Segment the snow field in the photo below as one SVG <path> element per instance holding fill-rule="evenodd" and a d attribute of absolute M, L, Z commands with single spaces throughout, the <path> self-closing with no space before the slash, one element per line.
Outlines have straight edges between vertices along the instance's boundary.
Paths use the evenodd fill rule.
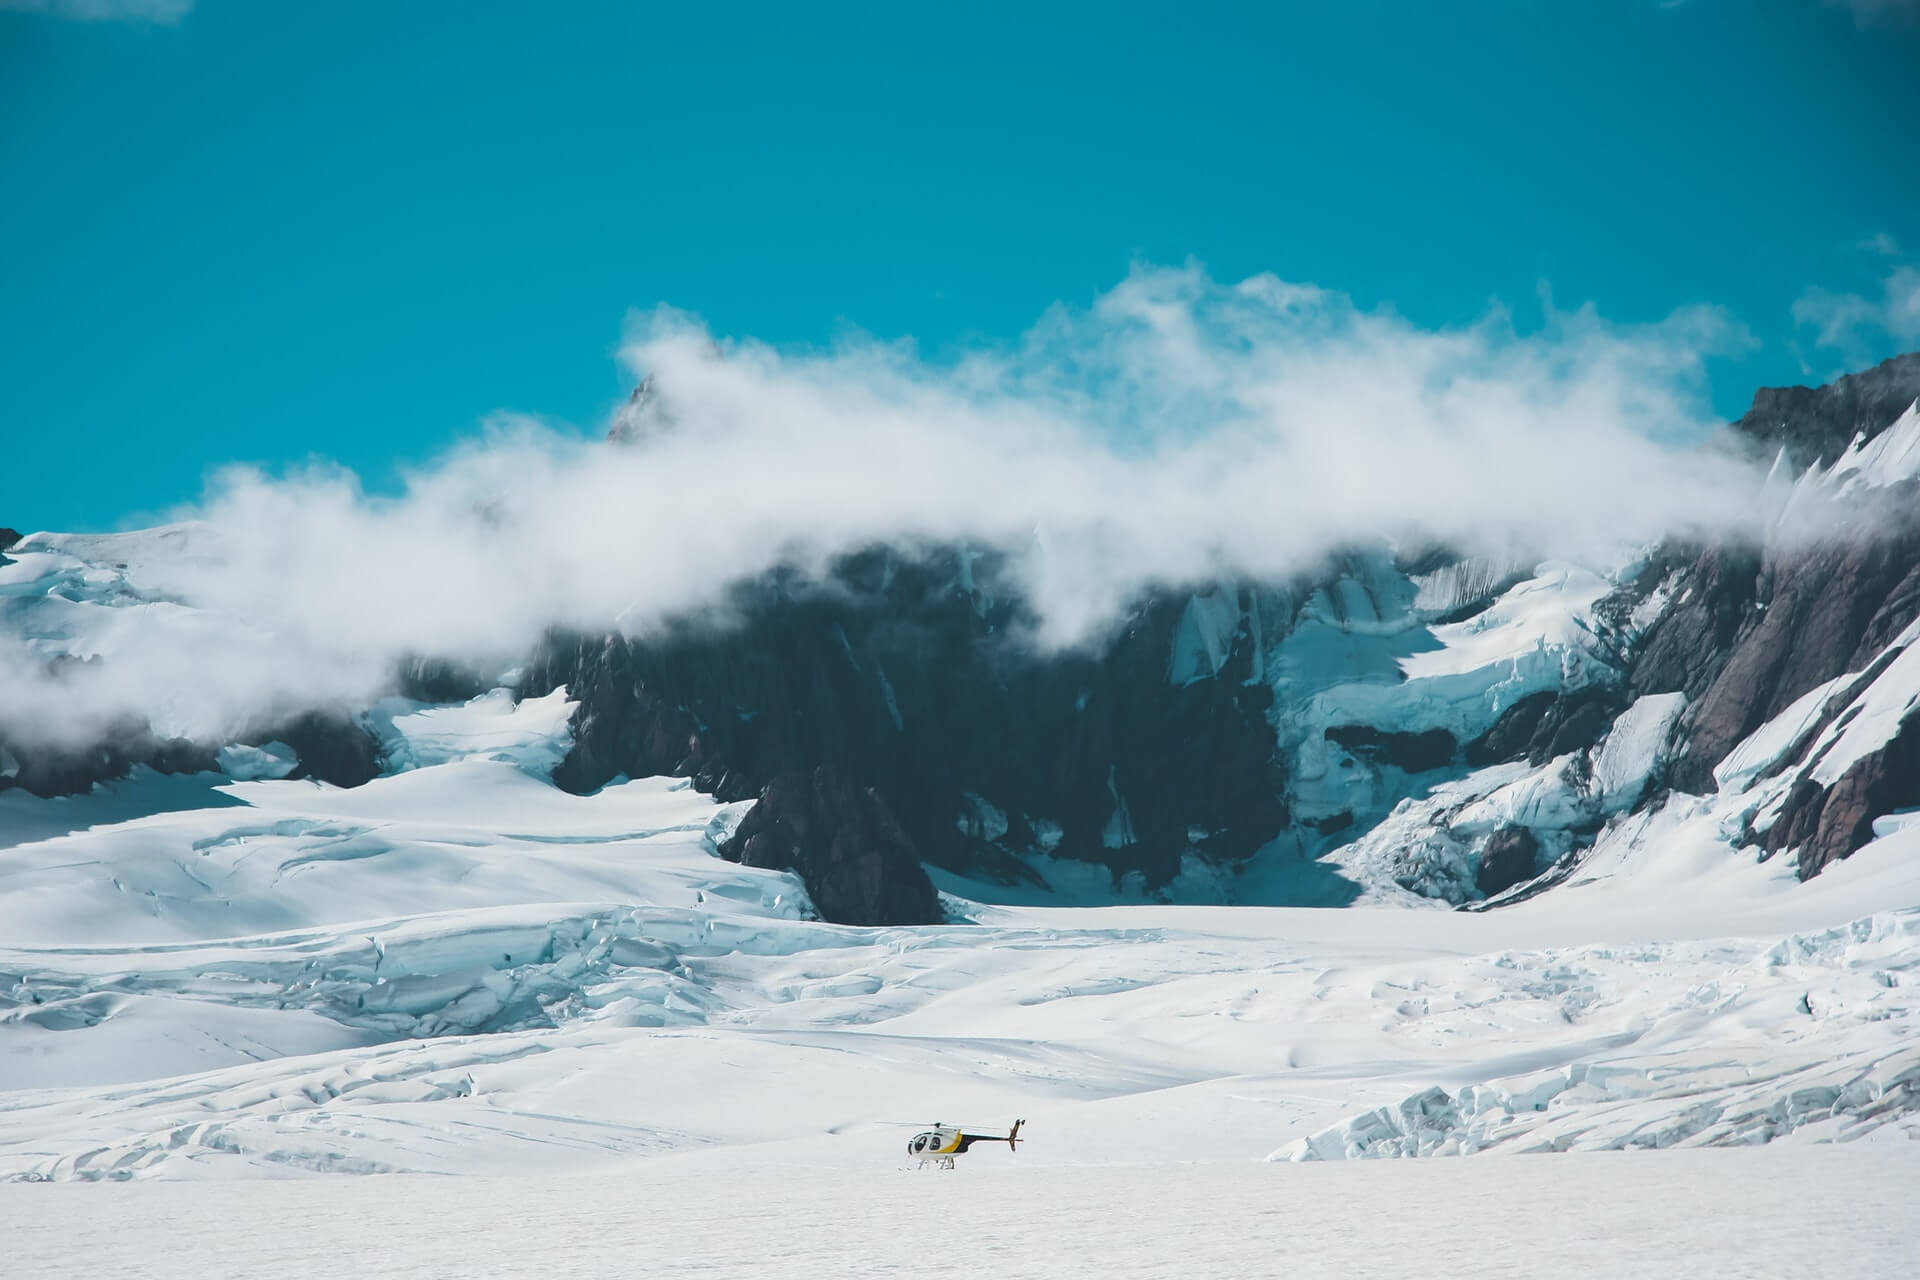
<path fill-rule="evenodd" d="M 1775 865 L 1728 858 L 1703 815 L 1668 814 L 1548 896 L 1492 913 L 1204 907 L 1018 908 L 956 902 L 970 925 L 863 930 L 808 922 L 795 880 L 714 859 L 710 837 L 734 812 L 667 780 L 633 781 L 574 798 L 484 755 L 393 775 L 351 791 L 280 781 L 228 784 L 213 792 L 239 804 L 158 814 L 1 849 L 7 936 L 39 940 L 0 953 L 0 1177 L 63 1180 L 218 1178 L 327 1171 L 503 1174 L 620 1165 L 638 1157 L 859 1169 L 895 1162 L 904 1124 L 1031 1122 L 1022 1165 L 1347 1156 L 1714 1143 L 1914 1131 L 1920 916 L 1920 829 L 1899 829 L 1828 877 L 1798 886 Z M 1665 882 L 1638 865 L 1648 841 L 1661 846 Z"/>
<path fill-rule="evenodd" d="M 1602 1275 L 1620 1280 L 1723 1280 L 1799 1276 L 1887 1280 L 1912 1274 L 1920 1145 L 1859 1148 L 1806 1147 L 1382 1165 L 1118 1164 L 1070 1169 L 1027 1167 L 1021 1154 L 986 1151 L 956 1174 L 751 1167 L 702 1172 L 655 1161 L 573 1178 L 385 1178 L 205 1185 L 0 1186 L 0 1222 L 12 1276 L 71 1275 L 79 1259 L 97 1280 L 245 1277 L 443 1277 L 464 1280 L 527 1276 L 878 1277 L 949 1271 L 1031 1280 L 1077 1277 L 1277 1276 L 1545 1280 Z"/>
<path fill-rule="evenodd" d="M 1808 884 L 1741 844 L 1817 754 L 1829 770 L 1883 744 L 1920 692 L 1909 634 L 1873 674 L 1812 693 L 1727 757 L 1719 795 L 1631 811 L 1681 707 L 1677 697 L 1641 699 L 1594 748 L 1540 766 L 1504 765 L 1424 786 L 1330 863 L 1364 887 L 1360 908 L 993 905 L 949 896 L 950 927 L 853 930 L 814 922 L 797 879 L 720 862 L 712 847 L 739 814 L 665 778 L 617 782 L 592 797 L 566 796 L 542 779 L 565 749 L 565 695 L 516 703 L 501 690 L 457 708 L 388 701 L 372 709 L 393 773 L 351 791 L 289 780 L 274 744 L 228 752 L 228 778 L 137 776 L 64 801 L 0 794 L 0 1210 L 10 1273 L 231 1274 L 634 1274 L 897 1274 L 982 1261 L 1000 1275 L 1895 1275 L 1911 1271 L 1920 1098 L 1920 821 L 1888 817 L 1873 844 Z M 1260 677 L 1306 690 L 1303 761 L 1325 725 L 1373 716 L 1467 734 L 1525 692 L 1606 677 L 1588 617 L 1604 579 L 1546 565 L 1475 618 L 1426 629 L 1407 613 L 1492 589 L 1506 570 L 1464 569 L 1410 606 L 1408 583 L 1346 581 L 1309 624 L 1262 656 Z M 1474 840 L 1511 821 L 1599 827 L 1548 894 L 1481 914 L 1437 908 L 1473 896 Z M 51 627 L 103 603 L 129 625 L 173 618 L 176 608 L 76 559 L 12 599 Z M 977 1148 L 953 1175 L 900 1175 L 906 1136 L 936 1121 L 990 1128 L 1027 1119 L 1018 1155 Z M 1240 605 L 1210 596 L 1191 609 L 1173 679 L 1217 667 Z M 1404 784 L 1387 770 L 1344 769 L 1325 750 L 1318 800 L 1329 813 Z M 1378 1161 L 1378 1157 L 1572 1151 L 1555 1161 Z M 1800 765 L 1786 759 L 1832 697 L 1858 704 L 1831 721 Z M 1761 1145 L 1763 1149 L 1587 1156 L 1592 1149 Z M 1243 879 L 1285 883 L 1276 852 Z M 1259 896 L 1222 883 L 1221 902 Z"/>

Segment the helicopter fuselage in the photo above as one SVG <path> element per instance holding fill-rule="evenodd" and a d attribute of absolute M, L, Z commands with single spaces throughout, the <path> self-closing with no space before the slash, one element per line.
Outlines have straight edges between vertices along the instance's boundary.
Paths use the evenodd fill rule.
<path fill-rule="evenodd" d="M 975 1142 L 1006 1142 L 1011 1150 L 1016 1148 L 1020 1122 L 1016 1122 L 1011 1131 L 1004 1135 L 988 1135 L 966 1132 L 958 1128 L 936 1124 L 933 1128 L 916 1134 L 907 1144 L 907 1154 L 918 1161 L 921 1168 L 933 1163 L 938 1168 L 953 1169 L 956 1156 L 966 1153 Z"/>

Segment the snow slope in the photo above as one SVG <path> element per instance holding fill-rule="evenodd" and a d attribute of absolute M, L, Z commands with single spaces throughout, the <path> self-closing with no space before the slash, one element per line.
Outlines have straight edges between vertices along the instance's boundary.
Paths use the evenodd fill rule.
<path fill-rule="evenodd" d="M 1888 1280 L 1911 1275 L 1920 1144 L 1870 1149 L 1803 1148 L 1385 1165 L 1119 1164 L 1075 1169 L 1033 1168 L 989 1150 L 960 1175 L 903 1176 L 890 1170 L 792 1171 L 760 1168 L 701 1171 L 659 1161 L 576 1177 L 477 1179 L 394 1178 L 215 1185 L 0 1186 L 0 1223 L 12 1276 L 73 1275 L 170 1280 L 209 1277 L 361 1278 L 687 1275 L 705 1277 L 879 1277 L 948 1270 L 1024 1280 L 1088 1277 L 1265 1276 L 1558 1280 L 1599 1275 L 1626 1280 L 1826 1276 Z"/>
<path fill-rule="evenodd" d="M 1296 602 L 1289 588 L 1217 589 L 1191 596 L 1172 637 L 1167 676 L 1176 685 L 1216 676 L 1243 630 L 1253 639 L 1252 680 L 1272 686 L 1276 749 L 1286 760 L 1286 802 L 1294 821 L 1261 864 L 1237 876 L 1190 854 L 1175 882 L 1149 894 L 1139 873 L 1116 885 L 1106 868 L 1049 857 L 1055 823 L 1036 821 L 1037 847 L 1020 851 L 1042 886 L 941 882 L 944 887 L 994 900 L 1106 905 L 1162 897 L 1183 901 L 1307 904 L 1345 900 L 1353 890 L 1332 868 L 1358 882 L 1362 900 L 1399 900 L 1410 892 L 1457 903 L 1479 897 L 1473 873 L 1492 827 L 1458 839 L 1380 852 L 1382 838 L 1340 855 L 1318 875 L 1301 876 L 1299 866 L 1374 830 L 1403 801 L 1423 802 L 1435 786 L 1460 781 L 1462 767 L 1400 764 L 1342 743 L 1341 733 L 1357 728 L 1395 735 L 1439 734 L 1458 745 L 1479 736 L 1519 699 L 1548 690 L 1570 692 L 1618 680 L 1619 641 L 1595 618 L 1596 604 L 1618 585 L 1611 576 L 1559 561 L 1529 566 L 1472 558 L 1409 576 L 1384 545 L 1342 556 L 1338 570 Z M 245 623 L 228 602 L 182 599 L 196 567 L 233 553 L 207 526 L 186 524 L 103 537 L 36 533 L 18 544 L 0 570 L 0 697 L 6 696 L 7 650 L 18 648 L 16 665 L 79 660 L 94 694 L 146 710 L 160 735 L 189 734 L 216 741 L 257 717 L 262 691 L 290 669 L 350 705 L 379 681 L 340 656 L 281 651 L 288 638 Z M 565 752 L 566 701 L 558 695 L 516 707 L 502 691 L 462 707 L 431 707 L 391 697 L 377 702 L 367 714 L 393 771 L 416 769 L 484 753 L 544 777 Z M 1526 782 L 1551 857 L 1572 843 L 1549 827 L 1585 825 L 1633 802 L 1638 790 L 1622 786 L 1600 797 L 1555 776 Z M 230 779 L 271 780 L 292 771 L 291 749 L 271 743 L 225 747 L 219 758 Z M 219 680 L 181 678 L 179 660 L 220 653 Z M 1131 841 L 1124 797 L 1117 792 L 1108 845 Z M 1628 745 L 1625 769 L 1646 764 L 1643 739 L 1616 733 L 1615 757 Z M 50 717 L 68 717 L 77 685 Z M 1477 801 L 1491 789 L 1467 783 Z"/>
<path fill-rule="evenodd" d="M 205 804 L 124 818 L 145 788 L 176 805 L 182 780 L 143 776 L 70 801 L 8 800 L 8 827 L 27 836 L 0 853 L 0 1177 L 61 1180 L 223 1178 L 333 1171 L 499 1174 L 627 1169 L 636 1158 L 708 1166 L 892 1167 L 911 1124 L 1030 1122 L 1021 1166 L 1606 1147 L 1901 1136 L 1919 1132 L 1920 828 L 1899 828 L 1816 882 L 1727 851 L 1713 806 L 1637 816 L 1604 835 L 1574 881 L 1497 913 L 1201 907 L 1013 908 L 949 900 L 956 925 L 861 930 L 813 922 L 796 880 L 716 860 L 712 840 L 737 814 L 671 780 L 624 781 L 586 798 L 564 795 L 513 763 L 546 707 L 501 708 L 495 695 L 459 715 L 393 717 L 451 757 L 345 791 L 310 782 L 197 780 Z"/>
<path fill-rule="evenodd" d="M 1263 664 L 1276 693 L 1274 716 L 1282 747 L 1291 751 L 1290 804 L 1296 816 L 1312 820 L 1350 814 L 1365 827 L 1400 800 L 1423 791 L 1422 781 L 1343 749 L 1326 736 L 1327 729 L 1356 724 L 1401 734 L 1443 730 L 1462 743 L 1483 733 L 1515 701 L 1544 690 L 1574 691 L 1617 677 L 1592 615 L 1595 604 L 1615 586 L 1607 577 L 1576 566 L 1546 562 L 1480 603 L 1486 605 L 1461 622 L 1438 621 L 1463 595 L 1456 581 L 1462 574 L 1486 580 L 1498 573 L 1469 561 L 1451 567 L 1445 584 L 1402 576 L 1385 555 L 1364 557 L 1345 575 L 1312 594 Z"/>
<path fill-rule="evenodd" d="M 713 848 L 741 814 L 669 779 L 617 780 L 592 796 L 567 796 L 544 780 L 567 746 L 566 695 L 517 702 L 503 689 L 456 707 L 386 700 L 369 712 L 390 772 L 352 791 L 292 780 L 276 743 L 221 752 L 222 775 L 134 776 L 64 800 L 0 792 L 0 1213 L 8 1275 L 461 1274 L 875 1275 L 950 1265 L 956 1249 L 1002 1275 L 1907 1275 L 1920 1215 L 1920 820 L 1883 818 L 1875 842 L 1807 884 L 1751 845 L 1802 773 L 1840 769 L 1883 745 L 1920 696 L 1911 632 L 1869 671 L 1814 691 L 1727 756 L 1717 794 L 1637 807 L 1683 705 L 1675 694 L 1638 700 L 1595 745 L 1546 762 L 1408 775 L 1373 760 L 1344 764 L 1323 730 L 1348 723 L 1473 735 L 1525 693 L 1611 678 L 1591 613 L 1606 581 L 1573 569 L 1460 565 L 1419 580 L 1358 574 L 1309 606 L 1307 625 L 1263 648 L 1255 675 L 1282 692 L 1302 800 L 1385 816 L 1329 862 L 1365 890 L 1357 908 L 986 904 L 949 876 L 945 927 L 861 929 L 819 923 L 794 876 L 724 863 Z M 127 552 L 69 541 L 47 547 L 8 617 L 46 624 L 35 644 L 135 643 L 82 607 L 175 627 L 174 606 L 130 586 L 143 564 L 46 586 L 53 557 Z M 1467 913 L 1479 846 L 1513 821 L 1539 826 L 1552 891 Z M 1019 1153 L 977 1148 L 954 1174 L 901 1175 L 906 1137 L 935 1120 L 987 1128 L 1026 1119 Z M 1240 620 L 1231 598 L 1195 600 L 1167 676 L 1197 680 L 1216 668 Z M 1175 887 L 1191 900 L 1248 901 L 1309 863 L 1273 848 L 1234 883 L 1195 866 Z M 1570 1151 L 1548 1162 L 1484 1157 Z M 1439 616 L 1492 598 L 1465 622 Z"/>

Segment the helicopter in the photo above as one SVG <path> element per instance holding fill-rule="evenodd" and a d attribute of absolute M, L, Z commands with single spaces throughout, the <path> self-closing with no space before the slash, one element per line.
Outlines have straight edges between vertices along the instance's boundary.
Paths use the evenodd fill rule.
<path fill-rule="evenodd" d="M 1006 1142 L 1011 1150 L 1016 1150 L 1019 1131 L 1023 1121 L 1016 1119 L 1007 1135 L 994 1135 L 971 1133 L 935 1122 L 931 1129 L 916 1134 L 907 1144 L 907 1155 L 918 1160 L 920 1169 L 932 1164 L 937 1168 L 953 1170 L 957 1156 L 966 1153 L 973 1144 L 979 1142 Z"/>

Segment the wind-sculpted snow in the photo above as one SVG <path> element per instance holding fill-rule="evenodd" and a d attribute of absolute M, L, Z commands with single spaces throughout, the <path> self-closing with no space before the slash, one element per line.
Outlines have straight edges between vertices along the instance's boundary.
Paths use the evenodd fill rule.
<path fill-rule="evenodd" d="M 259 780 L 136 774 L 65 800 L 0 795 L 0 1177 L 65 1180 L 172 1179 L 333 1172 L 507 1173 L 618 1168 L 626 1161 L 867 1167 L 896 1160 L 900 1122 L 1030 1123 L 1021 1163 L 1258 1159 L 1277 1149 L 1327 1156 L 1852 1138 L 1917 1132 L 1920 824 L 1888 821 L 1873 844 L 1810 884 L 1745 841 L 1751 817 L 1795 780 L 1794 739 L 1838 742 L 1867 716 L 1825 725 L 1803 706 L 1743 744 L 1726 793 L 1637 807 L 1683 700 L 1642 697 L 1594 744 L 1535 765 L 1522 760 L 1439 778 L 1338 856 L 1373 904 L 1343 911 L 1178 906 L 995 906 L 948 895 L 948 926 L 857 929 L 818 922 L 797 879 L 714 857 L 745 805 L 717 805 L 678 779 L 619 780 L 588 796 L 563 793 L 539 775 L 566 735 L 565 696 L 521 701 L 497 692 L 455 707 L 386 703 L 374 715 L 392 772 L 353 790 L 273 776 L 271 743 L 242 762 Z M 1552 820 L 1539 849 L 1559 887 L 1482 914 L 1403 908 L 1470 899 L 1483 843 L 1507 823 Z M 1522 583 L 1448 644 L 1486 643 L 1510 672 L 1534 669 L 1503 634 L 1534 589 Z M 1487 715 L 1485 663 L 1457 687 L 1443 654 L 1404 686 L 1468 689 Z M 1890 660 L 1848 697 L 1896 707 L 1906 668 Z M 1245 875 L 1285 873 L 1276 850 Z"/>
<path fill-rule="evenodd" d="M 285 780 L 206 786 L 214 800 L 239 800 L 239 806 L 162 813 L 15 846 L 5 852 L 10 877 L 4 937 L 17 945 L 146 944 L 283 932 L 325 923 L 380 919 L 402 909 L 414 913 L 552 901 L 602 901 L 617 893 L 632 901 L 691 908 L 707 896 L 798 904 L 805 898 L 792 877 L 722 864 L 709 856 L 709 824 L 726 824 L 739 807 L 717 807 L 676 779 L 648 780 L 610 788 L 593 797 L 570 798 L 507 762 L 479 759 L 398 774 L 350 791 Z M 87 815 L 93 796 L 15 805 L 18 810 Z M 136 792 L 155 779 L 136 778 L 112 786 Z"/>
<path fill-rule="evenodd" d="M 1505 709 L 1526 695 L 1547 689 L 1571 691 L 1612 678 L 1591 614 L 1595 603 L 1615 588 L 1605 577 L 1573 566 L 1550 564 L 1506 590 L 1469 619 L 1437 623 L 1432 613 L 1414 607 L 1419 597 L 1412 581 L 1392 571 L 1390 562 L 1371 557 L 1363 564 L 1367 577 L 1342 577 L 1307 605 L 1293 630 L 1277 647 L 1272 665 L 1276 689 L 1301 709 L 1296 713 L 1303 728 L 1356 723 L 1409 732 L 1444 728 L 1462 740 L 1483 731 Z"/>
<path fill-rule="evenodd" d="M 80 1258 L 89 1274 L 159 1280 L 272 1275 L 277 1280 L 415 1280 L 425 1276 L 499 1280 L 559 1274 L 578 1280 L 669 1274 L 713 1280 L 873 1280 L 948 1266 L 1011 1280 L 1157 1280 L 1184 1276 L 1492 1280 L 1624 1280 L 1838 1276 L 1851 1280 L 1909 1280 L 1919 1219 L 1911 1189 L 1920 1170 L 1920 1143 L 1503 1160 L 1308 1164 L 1119 1162 L 1064 1170 L 977 1147 L 957 1175 L 904 1176 L 890 1168 L 797 1170 L 779 1165 L 697 1169 L 681 1159 L 624 1164 L 615 1176 L 474 1178 L 292 1179 L 243 1183 L 0 1187 L 0 1223 L 12 1276 L 69 1276 Z M 581 1130 L 570 1150 L 591 1156 L 605 1134 Z"/>
<path fill-rule="evenodd" d="M 31 1179 L 167 1179 L 335 1172 L 497 1173 L 612 1168 L 632 1159 L 870 1167 L 895 1161 L 901 1122 L 1029 1120 L 1021 1163 L 1258 1158 L 1293 1140 L 1427 1152 L 1819 1136 L 1912 1130 L 1916 913 L 1874 907 L 1920 901 L 1914 830 L 1897 829 L 1834 875 L 1801 886 L 1777 864 L 1726 858 L 1713 813 L 1642 815 L 1609 830 L 1556 894 L 1493 913 L 1176 907 L 1006 908 L 948 899 L 952 926 L 860 930 L 813 921 L 791 877 L 721 862 L 710 851 L 734 813 L 669 780 L 623 783 L 582 798 L 558 792 L 507 761 L 473 758 L 409 770 L 350 792 L 302 782 L 219 784 L 225 806 L 158 813 L 0 849 L 8 946 L 0 967 L 0 1176 Z M 1649 870 L 1649 836 L 1677 856 Z"/>
<path fill-rule="evenodd" d="M 1788 753 L 1803 745 L 1805 737 L 1823 725 L 1829 699 L 1855 682 L 1855 676 L 1843 675 L 1817 685 L 1729 752 L 1714 770 L 1714 779 L 1721 792 L 1744 792 L 1783 764 Z"/>
<path fill-rule="evenodd" d="M 1795 533 L 1804 522 L 1823 520 L 1835 504 L 1858 503 L 1877 497 L 1875 491 L 1887 490 L 1920 477 L 1920 402 L 1915 402 L 1890 424 L 1869 439 L 1864 431 L 1856 434 L 1845 450 L 1827 466 L 1815 460 L 1796 476 L 1788 470 L 1788 451 L 1783 445 L 1764 486 L 1763 500 L 1773 509 L 1775 532 Z"/>
<path fill-rule="evenodd" d="M 188 1000 L 241 1009 L 310 1011 L 385 1040 L 548 1027 L 576 1018 L 615 1018 L 624 1025 L 667 1025 L 702 1021 L 713 1004 L 682 957 L 823 945 L 817 932 L 797 936 L 765 918 L 738 918 L 674 908 L 555 904 L 474 910 L 375 923 L 358 933 L 326 930 L 160 947 L 0 950 L 0 962 L 19 1021 L 58 1031 L 91 1026 L 119 1012 L 122 1000 Z"/>
<path fill-rule="evenodd" d="M 1537 873 L 1576 851 L 1576 844 L 1637 804 L 1665 757 L 1665 743 L 1685 703 L 1681 694 L 1643 696 L 1618 717 L 1606 736 L 1591 748 L 1558 756 L 1533 769 L 1522 762 L 1495 765 L 1434 785 L 1422 797 L 1402 799 L 1377 827 L 1327 857 L 1346 874 L 1366 886 L 1365 900 L 1404 902 L 1408 896 L 1459 906 L 1483 896 L 1475 880 L 1490 837 L 1502 829 L 1523 828 L 1534 834 L 1540 850 Z"/>
<path fill-rule="evenodd" d="M 515 700 L 508 689 L 498 688 L 458 706 L 436 706 L 401 698 L 385 698 L 375 705 L 369 716 L 383 745 L 386 769 L 395 772 L 475 757 L 510 762 L 536 777 L 550 777 L 570 746 L 568 723 L 573 707 L 564 688 L 544 697 Z"/>
<path fill-rule="evenodd" d="M 1829 785 L 1839 780 L 1858 760 L 1882 748 L 1900 730 L 1904 721 L 1920 704 L 1920 618 L 1897 637 L 1880 660 L 1885 669 L 1842 709 L 1829 730 L 1809 748 L 1807 757 L 1812 763 L 1807 775 L 1817 782 Z"/>
<path fill-rule="evenodd" d="M 1476 898 L 1475 865 L 1489 827 L 1460 839 L 1436 819 L 1512 780 L 1511 772 L 1471 774 L 1461 750 L 1526 699 L 1608 690 L 1620 681 L 1619 655 L 1636 623 L 1617 633 L 1598 617 L 1598 602 L 1620 588 L 1613 579 L 1575 565 L 1549 563 L 1523 569 L 1484 559 L 1460 559 L 1409 577 L 1385 554 L 1354 554 L 1344 572 L 1306 598 L 1287 629 L 1271 623 L 1251 629 L 1269 635 L 1255 673 L 1276 691 L 1271 718 L 1288 764 L 1287 797 L 1296 828 L 1280 841 L 1285 857 L 1319 853 L 1359 883 L 1363 897 L 1406 891 L 1454 904 Z M 1599 792 L 1636 799 L 1675 708 L 1664 703 L 1657 727 L 1629 721 L 1606 764 L 1623 777 L 1599 784 L 1545 774 L 1528 782 L 1544 807 L 1507 819 L 1536 826 L 1547 844 L 1567 847 L 1566 833 L 1610 813 Z M 1206 637 L 1231 632 L 1217 597 L 1195 597 L 1186 614 L 1174 677 L 1205 671 Z M 1247 884 L 1285 882 L 1270 867 L 1250 869 Z"/>
<path fill-rule="evenodd" d="M 1438 1085 L 1297 1140 L 1270 1158 L 1313 1160 L 1465 1154 L 1503 1148 L 1524 1152 L 1641 1147 L 1750 1145 L 1797 1133 L 1845 1143 L 1920 1114 L 1920 911 L 1907 910 L 1771 943 L 1746 940 L 1649 948 L 1589 948 L 1535 957 L 1498 954 L 1480 963 L 1530 973 L 1524 996 L 1554 1005 L 1567 1026 L 1627 1028 L 1564 1064 L 1449 1090 Z M 1477 1018 L 1485 1004 L 1451 992 L 1442 1003 L 1421 995 L 1418 1016 L 1437 1023 L 1457 1020 L 1468 1006 Z"/>

